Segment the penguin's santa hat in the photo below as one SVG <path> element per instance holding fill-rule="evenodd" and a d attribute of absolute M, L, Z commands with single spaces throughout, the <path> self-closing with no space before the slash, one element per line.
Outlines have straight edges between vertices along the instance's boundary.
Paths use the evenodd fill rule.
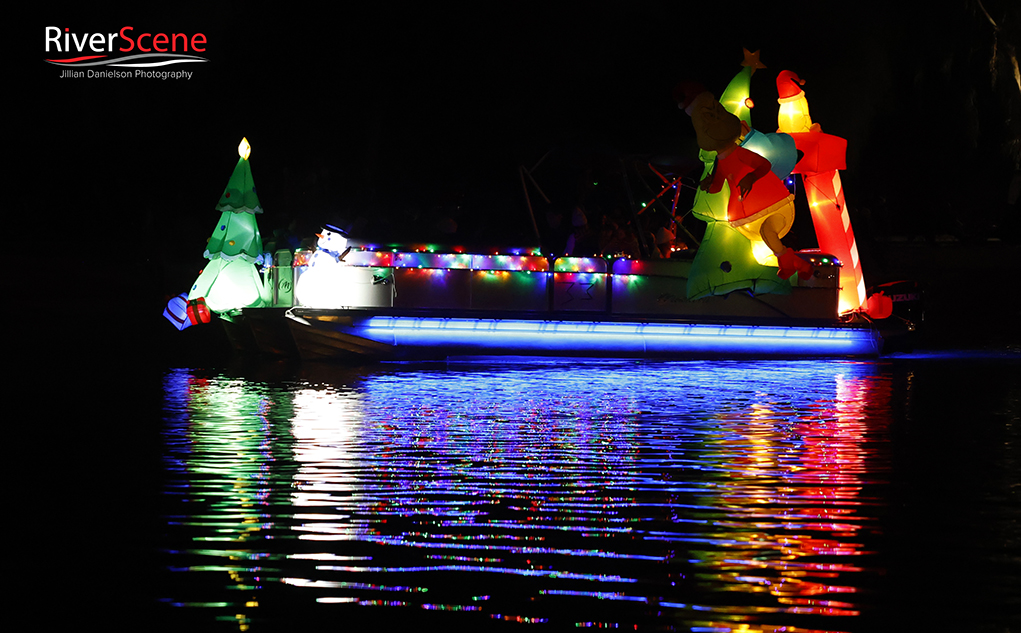
<path fill-rule="evenodd" d="M 803 92 L 800 86 L 804 85 L 805 81 L 800 78 L 796 73 L 788 70 L 784 70 L 777 75 L 776 84 L 780 103 L 793 100 L 801 96 Z"/>

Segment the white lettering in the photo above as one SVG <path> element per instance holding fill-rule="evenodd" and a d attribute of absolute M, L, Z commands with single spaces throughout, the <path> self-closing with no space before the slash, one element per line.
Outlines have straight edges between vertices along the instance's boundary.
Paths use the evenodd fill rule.
<path fill-rule="evenodd" d="M 57 52 L 62 52 L 59 40 L 60 32 L 59 27 L 51 27 L 53 26 L 45 28 L 46 51 L 49 53 L 51 41 L 55 46 Z M 51 36 L 51 29 L 53 33 Z"/>

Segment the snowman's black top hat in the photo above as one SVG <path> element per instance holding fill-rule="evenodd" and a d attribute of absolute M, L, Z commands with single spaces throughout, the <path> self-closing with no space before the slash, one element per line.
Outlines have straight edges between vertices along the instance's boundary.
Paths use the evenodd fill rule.
<path fill-rule="evenodd" d="M 336 233 L 338 233 L 346 238 L 350 236 L 346 231 L 340 228 L 330 224 L 324 224 L 324 230 Z"/>

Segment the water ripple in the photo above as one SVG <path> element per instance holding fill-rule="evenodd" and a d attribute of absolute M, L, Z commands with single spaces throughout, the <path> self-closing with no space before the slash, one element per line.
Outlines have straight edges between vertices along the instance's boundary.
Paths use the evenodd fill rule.
<path fill-rule="evenodd" d="M 166 603 L 220 608 L 243 616 L 244 627 L 258 626 L 261 603 L 282 598 L 314 608 L 422 609 L 528 623 L 559 622 L 581 627 L 649 625 L 681 630 L 754 631 L 782 623 L 812 631 L 819 617 L 839 619 L 826 630 L 843 630 L 863 608 L 859 591 L 879 573 L 870 561 L 889 468 L 890 379 L 867 363 L 807 361 L 782 366 L 763 363 L 674 363 L 328 370 L 287 382 L 266 384 L 184 370 L 165 375 L 166 520 L 172 541 L 196 544 L 167 552 L 177 577 Z"/>

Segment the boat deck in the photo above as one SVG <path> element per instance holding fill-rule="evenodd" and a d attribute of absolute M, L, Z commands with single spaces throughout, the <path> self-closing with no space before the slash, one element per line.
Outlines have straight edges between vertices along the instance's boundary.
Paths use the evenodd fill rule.
<path fill-rule="evenodd" d="M 325 307 L 302 306 L 246 309 L 243 313 L 263 354 L 298 355 L 305 360 L 369 360 L 486 355 L 591 356 L 676 358 L 681 357 L 869 356 L 881 353 L 884 336 L 870 322 L 837 317 L 839 263 L 815 253 L 820 262 L 812 279 L 794 283 L 787 294 L 753 294 L 749 289 L 691 301 L 684 296 L 691 260 L 652 260 L 510 256 L 359 251 L 334 271 Z M 295 285 L 301 294 L 303 269 L 297 267 Z"/>

